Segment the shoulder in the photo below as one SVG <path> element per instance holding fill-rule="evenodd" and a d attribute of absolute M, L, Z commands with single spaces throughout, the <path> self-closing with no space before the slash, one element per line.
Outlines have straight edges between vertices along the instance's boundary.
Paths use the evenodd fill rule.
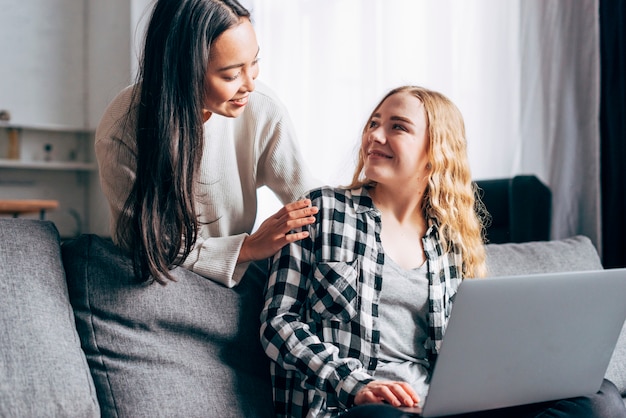
<path fill-rule="evenodd" d="M 133 100 L 135 97 L 134 93 L 136 89 L 136 85 L 130 85 L 119 92 L 112 100 L 107 107 L 98 125 L 96 132 L 96 141 L 105 137 L 116 136 L 120 135 L 120 130 L 124 129 L 124 123 L 128 122 L 128 116 L 132 117 L 131 113 L 136 108 L 132 104 Z"/>
<path fill-rule="evenodd" d="M 105 115 L 115 116 L 124 115 L 128 113 L 131 107 L 131 103 L 133 99 L 135 90 L 137 86 L 134 84 L 126 87 L 119 92 L 111 101 L 107 107 L 105 111 Z"/>
<path fill-rule="evenodd" d="M 311 189 L 306 195 L 313 201 L 314 200 L 326 201 L 331 200 L 344 200 L 347 194 L 349 194 L 349 190 L 343 189 L 342 188 L 325 185 Z"/>
<path fill-rule="evenodd" d="M 365 189 L 361 188 L 357 189 L 349 189 L 337 187 L 323 186 L 309 190 L 307 197 L 311 199 L 313 206 L 317 206 L 321 208 L 331 208 L 345 211 L 351 209 L 358 212 L 367 211 L 373 208 L 371 201 Z"/>
<path fill-rule="evenodd" d="M 262 81 L 255 80 L 255 90 L 251 93 L 253 100 L 261 101 L 273 104 L 279 106 L 283 106 L 281 101 L 273 89 L 268 85 Z"/>
<path fill-rule="evenodd" d="M 285 106 L 275 93 L 269 86 L 262 82 L 257 80 L 255 83 L 255 90 L 250 95 L 249 101 L 246 110 L 242 116 L 244 117 L 253 117 L 256 119 L 263 117 L 270 119 L 281 119 L 287 114 L 287 110 Z"/>

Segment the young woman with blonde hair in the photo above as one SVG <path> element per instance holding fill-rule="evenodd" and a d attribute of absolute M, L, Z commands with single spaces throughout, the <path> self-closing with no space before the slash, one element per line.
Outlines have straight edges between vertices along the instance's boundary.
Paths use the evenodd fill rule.
<path fill-rule="evenodd" d="M 426 219 L 436 219 L 440 230 L 445 238 L 443 244 L 446 250 L 449 243 L 455 242 L 462 248 L 464 273 L 464 277 L 483 277 L 486 272 L 485 263 L 483 219 L 488 216 L 481 202 L 475 199 L 475 186 L 472 180 L 469 164 L 466 154 L 465 130 L 462 115 L 456 106 L 446 97 L 440 93 L 417 86 L 404 86 L 392 90 L 382 99 L 376 109 L 390 96 L 401 93 L 409 93 L 422 103 L 428 125 L 426 134 L 428 139 L 427 172 L 423 180 L 427 189 L 422 190 L 423 183 L 414 190 L 423 195 L 421 210 Z M 352 183 L 346 187 L 352 189 L 364 186 L 375 187 L 376 181 L 366 176 L 363 171 L 367 156 L 361 149 Z M 366 135 L 376 111 L 370 116 L 370 123 L 364 127 L 363 135 Z"/>
<path fill-rule="evenodd" d="M 462 280 L 481 277 L 487 274 L 482 222 L 487 215 L 480 201 L 476 200 L 466 152 L 466 143 L 463 119 L 455 105 L 442 94 L 421 87 L 405 86 L 390 91 L 375 108 L 364 127 L 357 167 L 351 184 L 342 188 L 323 187 L 310 191 L 306 196 L 319 211 L 315 222 L 302 228 L 310 236 L 286 246 L 275 255 L 265 293 L 265 304 L 261 316 L 261 342 L 270 359 L 276 414 L 280 417 L 374 417 L 379 418 L 408 416 L 399 407 L 421 405 L 427 393 L 429 379 L 448 321 L 456 292 Z M 564 416 L 602 416 L 603 411 L 623 411 L 624 406 L 615 386 L 606 381 L 600 393 L 591 397 L 475 414 L 470 416 L 536 416 L 548 410 Z"/>

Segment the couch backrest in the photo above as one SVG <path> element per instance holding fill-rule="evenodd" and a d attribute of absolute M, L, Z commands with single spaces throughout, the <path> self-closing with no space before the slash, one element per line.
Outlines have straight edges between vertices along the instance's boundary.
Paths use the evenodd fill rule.
<path fill-rule="evenodd" d="M 584 236 L 577 236 L 566 239 L 547 241 L 540 241 L 524 243 L 490 244 L 486 245 L 488 270 L 490 276 L 500 276 L 552 272 L 590 270 L 603 269 L 602 264 L 598 254 L 590 239 Z"/>
<path fill-rule="evenodd" d="M 48 416 L 84 418 L 101 416 L 92 379 L 74 324 L 74 316 L 69 301 L 64 272 L 61 261 L 58 231 L 51 222 L 23 219 L 1 218 L 0 223 L 0 417 L 39 417 Z"/>
<path fill-rule="evenodd" d="M 261 348 L 259 340 L 259 317 L 262 301 L 262 283 L 246 279 L 236 288 L 230 289 L 181 268 L 173 270 L 177 281 L 163 286 L 156 283 L 140 284 L 135 281 L 129 261 L 109 240 L 93 235 L 85 235 L 63 244 L 62 251 L 71 301 L 74 307 L 78 329 L 96 386 L 103 416 L 128 417 L 274 417 L 268 360 Z"/>

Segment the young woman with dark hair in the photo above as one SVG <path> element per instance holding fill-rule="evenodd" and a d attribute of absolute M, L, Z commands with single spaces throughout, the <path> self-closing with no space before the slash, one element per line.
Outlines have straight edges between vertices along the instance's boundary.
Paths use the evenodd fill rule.
<path fill-rule="evenodd" d="M 295 200 L 314 184 L 302 162 L 288 114 L 270 90 L 255 81 L 259 71 L 259 48 L 248 10 L 235 0 L 159 0 L 155 4 L 147 30 L 143 55 L 137 82 L 123 90 L 108 107 L 97 129 L 95 144 L 102 188 L 112 211 L 111 230 L 114 242 L 131 253 L 137 275 L 142 281 L 153 279 L 163 284 L 173 279 L 170 269 L 178 265 L 230 287 L 239 283 L 250 262 L 268 258 L 286 244 L 305 237 L 307 233 L 290 233 L 292 229 L 311 223 L 316 210 L 308 200 Z M 286 205 L 252 233 L 257 211 L 257 188 L 268 185 Z"/>

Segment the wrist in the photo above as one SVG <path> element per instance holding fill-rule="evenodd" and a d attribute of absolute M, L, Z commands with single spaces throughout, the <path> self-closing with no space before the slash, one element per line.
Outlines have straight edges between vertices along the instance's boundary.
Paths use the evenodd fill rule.
<path fill-rule="evenodd" d="M 249 256 L 248 240 L 250 236 L 246 235 L 243 240 L 240 248 L 239 253 L 237 260 L 237 264 L 248 262 L 253 260 Z"/>

